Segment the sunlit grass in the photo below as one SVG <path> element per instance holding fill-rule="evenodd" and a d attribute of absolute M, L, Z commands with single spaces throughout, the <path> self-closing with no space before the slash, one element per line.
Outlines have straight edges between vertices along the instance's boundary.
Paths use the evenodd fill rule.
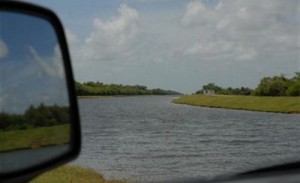
<path fill-rule="evenodd" d="M 77 96 L 77 99 L 96 99 L 111 98 L 115 96 L 103 96 L 98 95 L 94 96 Z"/>
<path fill-rule="evenodd" d="M 189 95 L 181 96 L 180 98 L 173 100 L 173 103 L 207 107 L 221 108 L 232 109 L 247 110 L 256 111 L 268 112 L 287 113 L 300 113 L 300 97 L 268 97 L 246 96 L 238 96 L 216 95 L 201 95 L 198 94 L 194 95 Z"/>
<path fill-rule="evenodd" d="M 75 166 L 71 166 L 67 165 L 69 166 L 63 166 L 47 172 L 39 176 L 30 182 L 33 183 L 127 183 L 127 181 L 115 180 L 105 180 L 102 175 L 93 170 L 85 168 Z"/>
<path fill-rule="evenodd" d="M 69 142 L 70 134 L 70 125 L 68 124 L 64 124 L 66 125 L 61 125 L 49 127 L 36 128 L 24 130 L 4 131 L 0 132 L 0 152 L 13 151 L 13 150 L 26 149 L 37 148 L 45 146 L 58 145 L 60 145 L 65 144 Z"/>

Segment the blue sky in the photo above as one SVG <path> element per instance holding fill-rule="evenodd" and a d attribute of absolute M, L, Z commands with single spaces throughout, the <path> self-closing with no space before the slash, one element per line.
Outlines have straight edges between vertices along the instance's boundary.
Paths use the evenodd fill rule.
<path fill-rule="evenodd" d="M 54 30 L 52 28 L 48 23 L 39 19 L 12 13 L 1 13 L 0 17 L 1 27 L 1 40 L 5 43 L 8 50 L 8 53 L 6 57 L 1 59 L 11 60 L 16 61 L 23 61 L 25 57 L 29 57 L 30 55 L 28 48 L 30 46 L 34 47 L 38 53 L 44 56 L 44 57 L 48 57 L 53 55 L 53 48 L 57 45 L 57 41 Z"/>
<path fill-rule="evenodd" d="M 8 13 L 0 12 L 0 19 L 1 24 L 0 29 L 0 111 L 18 113 L 22 113 L 31 105 L 39 105 L 43 103 L 47 105 L 51 105 L 55 104 L 60 105 L 68 105 L 67 91 L 63 71 L 63 63 L 59 49 L 56 35 L 49 22 L 32 17 L 22 15 L 13 13 Z"/>
<path fill-rule="evenodd" d="M 135 84 L 145 85 L 151 88 L 161 88 L 175 90 L 186 93 L 191 93 L 197 91 L 205 84 L 212 82 L 225 87 L 255 87 L 263 76 L 271 76 L 283 73 L 290 76 L 299 69 L 299 24 L 298 1 L 287 0 L 289 1 L 269 0 L 264 1 L 254 0 L 250 1 L 236 0 L 194 0 L 190 1 L 176 0 L 111 0 L 107 1 L 89 0 L 83 1 L 33 0 L 31 1 L 50 8 L 56 12 L 63 22 L 69 42 L 76 80 L 83 82 L 88 81 L 98 81 L 106 83 Z"/>

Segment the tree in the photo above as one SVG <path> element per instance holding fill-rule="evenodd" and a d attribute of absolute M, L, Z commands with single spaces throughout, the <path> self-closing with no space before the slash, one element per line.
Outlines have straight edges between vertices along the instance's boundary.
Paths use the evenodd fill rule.
<path fill-rule="evenodd" d="M 83 83 L 75 82 L 77 95 L 81 96 L 88 95 L 154 95 L 152 94 L 159 95 L 164 95 L 181 94 L 179 93 L 174 91 L 166 90 L 159 89 L 159 90 L 155 89 L 153 90 L 149 89 L 148 90 L 146 86 L 138 85 L 131 86 L 131 85 L 110 84 L 105 84 L 98 82 L 93 82 L 89 81 L 91 82 Z"/>
<path fill-rule="evenodd" d="M 281 76 L 266 77 L 262 78 L 258 86 L 255 90 L 255 95 L 262 96 L 285 96 L 290 84 L 289 79 L 288 79 L 283 75 L 279 75 Z"/>
<path fill-rule="evenodd" d="M 288 88 L 287 92 L 286 92 L 288 96 L 300 96 L 300 80 L 294 83 Z"/>
<path fill-rule="evenodd" d="M 221 91 L 223 89 L 219 86 L 218 86 L 214 83 L 208 83 L 207 85 L 203 85 L 202 88 L 202 90 L 213 90 L 217 93 Z"/>

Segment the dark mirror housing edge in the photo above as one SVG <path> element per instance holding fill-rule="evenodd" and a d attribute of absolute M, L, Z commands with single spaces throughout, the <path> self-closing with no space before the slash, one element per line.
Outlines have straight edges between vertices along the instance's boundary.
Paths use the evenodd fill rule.
<path fill-rule="evenodd" d="M 68 90 L 69 100 L 70 104 L 71 124 L 70 145 L 70 149 L 65 153 L 46 162 L 41 163 L 27 169 L 19 171 L 2 174 L 0 174 L 0 182 L 25 182 L 42 173 L 52 168 L 56 167 L 76 158 L 79 154 L 81 145 L 81 134 L 80 125 L 79 114 L 75 89 L 73 75 L 70 58 L 68 47 L 63 27 L 59 19 L 54 12 L 46 8 L 35 5 L 28 3 L 16 1 L 0 1 L 0 11 L 14 12 L 26 14 L 38 17 L 43 19 L 51 24 L 56 33 L 58 41 L 60 45 L 61 50 L 64 63 L 64 68 Z"/>

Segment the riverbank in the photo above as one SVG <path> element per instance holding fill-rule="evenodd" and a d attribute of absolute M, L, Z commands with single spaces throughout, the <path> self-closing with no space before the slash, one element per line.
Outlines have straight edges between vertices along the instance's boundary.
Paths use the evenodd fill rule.
<path fill-rule="evenodd" d="M 23 130 L 5 131 L 0 133 L 0 138 L 2 141 L 0 148 L 0 152 L 5 152 L 24 149 L 29 149 L 43 147 L 47 146 L 60 145 L 64 144 L 69 143 L 69 133 L 70 127 L 69 123 L 64 125 L 60 125 L 49 127 L 34 128 L 25 130 Z"/>
<path fill-rule="evenodd" d="M 155 96 L 182 96 L 180 95 L 109 95 L 105 96 L 97 95 L 88 95 L 86 96 L 77 96 L 77 99 L 100 99 L 113 98 L 132 97 L 140 97 Z"/>
<path fill-rule="evenodd" d="M 257 111 L 264 112 L 287 113 L 300 113 L 300 97 L 268 97 L 246 96 L 220 95 L 206 95 L 197 94 L 193 95 L 185 95 L 173 100 L 173 103 L 181 104 L 185 104 L 189 105 L 207 107 L 218 108 L 233 109 L 242 110 Z"/>
<path fill-rule="evenodd" d="M 91 96 L 88 95 L 86 96 L 77 96 L 77 99 L 100 99 L 107 98 L 116 97 L 114 96 L 97 96 L 99 95 L 94 96 L 90 95 Z"/>
<path fill-rule="evenodd" d="M 39 176 L 31 181 L 29 182 L 32 183 L 47 183 L 62 182 L 83 183 L 127 183 L 127 181 L 115 180 L 108 180 L 104 179 L 102 175 L 91 169 L 75 166 L 65 165 L 44 173 Z"/>

